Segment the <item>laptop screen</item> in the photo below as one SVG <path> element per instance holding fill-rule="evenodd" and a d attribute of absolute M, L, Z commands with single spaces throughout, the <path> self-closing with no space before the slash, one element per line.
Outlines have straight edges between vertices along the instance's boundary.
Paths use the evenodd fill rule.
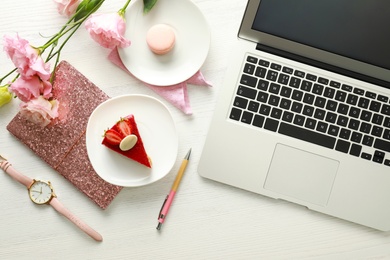
<path fill-rule="evenodd" d="M 270 34 L 314 47 L 337 54 L 358 60 L 390 70 L 390 0 L 334 0 L 320 1 L 300 0 L 296 1 L 274 0 L 262 0 L 253 24 L 253 29 L 265 32 Z"/>
<path fill-rule="evenodd" d="M 297 0 L 293 1 L 279 0 L 248 0 L 248 4 L 244 15 L 238 36 L 242 39 L 248 40 L 276 50 L 306 58 L 341 69 L 346 72 L 351 72 L 357 76 L 362 75 L 361 79 L 386 87 L 390 89 L 390 0 Z M 348 76 L 353 74 L 344 73 Z"/>

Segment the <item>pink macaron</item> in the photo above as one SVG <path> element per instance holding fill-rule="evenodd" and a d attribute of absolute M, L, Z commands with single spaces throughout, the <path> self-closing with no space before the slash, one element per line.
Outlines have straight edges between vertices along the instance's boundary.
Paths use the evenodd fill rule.
<path fill-rule="evenodd" d="M 169 26 L 165 24 L 159 24 L 152 26 L 148 31 L 146 37 L 146 41 L 148 45 L 152 52 L 159 55 L 163 55 L 171 51 L 175 44 L 175 34 L 172 28 Z"/>

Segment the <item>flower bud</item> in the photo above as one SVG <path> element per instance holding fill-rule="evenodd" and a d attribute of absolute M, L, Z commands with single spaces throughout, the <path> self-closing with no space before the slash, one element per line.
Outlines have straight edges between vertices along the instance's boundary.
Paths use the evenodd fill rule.
<path fill-rule="evenodd" d="M 88 16 L 97 10 L 98 10 L 105 0 L 83 0 L 79 5 L 77 8 L 75 18 L 74 16 L 74 21 L 76 22 Z"/>
<path fill-rule="evenodd" d="M 8 91 L 8 89 L 7 85 L 0 87 L 0 107 L 1 107 L 6 104 L 10 102 L 12 98 L 12 94 Z"/>

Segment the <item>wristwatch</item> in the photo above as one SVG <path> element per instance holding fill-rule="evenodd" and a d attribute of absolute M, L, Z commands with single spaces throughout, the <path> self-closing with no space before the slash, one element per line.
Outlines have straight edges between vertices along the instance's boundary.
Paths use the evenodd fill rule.
<path fill-rule="evenodd" d="M 14 179 L 20 183 L 27 187 L 29 196 L 32 202 L 39 205 L 45 204 L 49 204 L 56 210 L 72 222 L 83 231 L 91 237 L 97 241 L 102 241 L 103 239 L 101 235 L 96 231 L 90 227 L 72 213 L 60 203 L 55 194 L 52 186 L 49 181 L 44 181 L 30 178 L 26 176 L 15 170 L 11 164 L 5 158 L 0 155 L 0 167 Z"/>

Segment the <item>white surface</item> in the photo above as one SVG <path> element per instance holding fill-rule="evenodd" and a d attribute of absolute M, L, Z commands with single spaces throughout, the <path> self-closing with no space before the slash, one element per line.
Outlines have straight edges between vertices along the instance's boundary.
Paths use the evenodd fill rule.
<path fill-rule="evenodd" d="M 0 109 L 0 141 L 1 153 L 11 161 L 16 169 L 31 177 L 51 180 L 60 201 L 70 210 L 103 235 L 103 243 L 97 243 L 50 207 L 33 205 L 24 187 L 5 174 L 0 174 L 0 187 L 2 195 L 0 199 L 0 259 L 386 259 L 390 258 L 390 234 L 377 231 L 305 209 L 292 204 L 263 197 L 201 178 L 196 171 L 201 151 L 218 92 L 221 88 L 229 54 L 232 49 L 246 1 L 242 0 L 194 0 L 210 24 L 212 38 L 210 51 L 202 70 L 206 78 L 214 84 L 213 88 L 193 86 L 188 87 L 191 104 L 194 112 L 192 116 L 185 115 L 142 84 L 109 62 L 107 58 L 109 51 L 97 46 L 89 37 L 83 28 L 70 40 L 61 57 L 69 62 L 112 97 L 127 94 L 143 94 L 156 97 L 169 107 L 172 112 L 179 136 L 179 150 L 175 165 L 166 177 L 150 185 L 134 188 L 124 188 L 107 209 L 103 211 L 8 133 L 5 127 L 17 112 L 18 106 L 17 100 Z M 1 9 L 0 35 L 17 32 L 37 45 L 45 41 L 39 34 L 50 36 L 67 20 L 59 16 L 53 3 L 46 0 L 24 1 L 2 0 Z M 161 232 L 156 231 L 157 217 L 161 205 L 173 182 L 182 159 L 191 146 L 193 151 L 180 187 Z M 100 12 L 116 12 L 125 2 L 117 0 L 104 2 Z M 13 67 L 4 53 L 0 51 L 0 75 L 5 74 Z"/>
<path fill-rule="evenodd" d="M 167 107 L 161 102 L 155 98 L 143 95 L 122 95 L 108 100 L 98 106 L 93 112 L 88 122 L 86 133 L 86 142 L 88 155 L 95 170 L 100 177 L 110 183 L 121 186 L 132 187 L 147 185 L 159 180 L 168 174 L 176 161 L 178 149 L 178 138 L 177 133 L 173 119 Z M 152 161 L 152 168 L 147 167 L 127 158 L 120 154 L 114 152 L 101 144 L 104 131 L 111 127 L 122 117 L 129 115 L 130 113 L 134 115 L 145 149 Z"/>
<path fill-rule="evenodd" d="M 145 15 L 143 13 L 143 1 L 132 2 L 126 14 L 127 26 L 126 35 L 132 42 L 131 48 L 118 49 L 123 62 L 130 72 L 139 79 L 147 83 L 158 86 L 166 86 L 180 83 L 192 76 L 201 68 L 208 54 L 210 43 L 210 30 L 207 21 L 199 8 L 190 0 L 159 0 L 151 11 Z M 148 30 L 156 24 L 165 24 L 171 27 L 175 33 L 176 39 L 175 45 L 171 51 L 164 55 L 159 55 L 155 54 L 151 51 L 146 43 L 146 37 Z"/>

